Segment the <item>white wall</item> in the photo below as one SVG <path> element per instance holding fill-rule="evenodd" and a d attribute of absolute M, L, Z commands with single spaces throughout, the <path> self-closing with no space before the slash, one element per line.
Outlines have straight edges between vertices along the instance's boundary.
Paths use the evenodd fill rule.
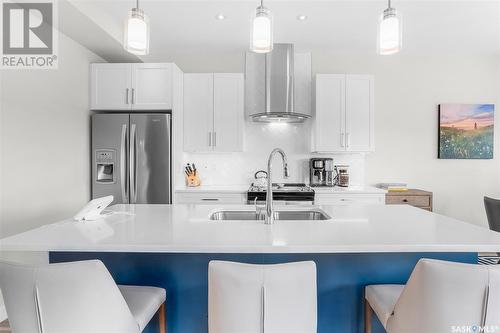
<path fill-rule="evenodd" d="M 1 182 L 0 238 L 69 217 L 90 199 L 89 145 L 90 141 L 89 107 L 88 103 L 89 85 L 89 63 L 103 60 L 64 35 L 59 34 L 59 66 L 57 70 L 3 70 L 1 77 L 1 172 L 0 176 Z"/>

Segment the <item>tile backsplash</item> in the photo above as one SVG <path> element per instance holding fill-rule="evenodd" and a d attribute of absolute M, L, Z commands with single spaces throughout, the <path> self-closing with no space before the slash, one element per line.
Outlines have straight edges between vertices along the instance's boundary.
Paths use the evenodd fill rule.
<path fill-rule="evenodd" d="M 259 170 L 266 170 L 268 157 L 273 148 L 280 147 L 287 153 L 290 175 L 286 182 L 300 182 L 309 183 L 309 158 L 314 157 L 333 157 L 335 165 L 340 164 L 346 164 L 350 166 L 350 182 L 354 185 L 364 185 L 364 175 L 365 157 L 364 153 L 320 154 L 311 153 L 311 122 L 300 124 L 288 124 L 284 123 L 270 124 L 255 123 L 247 121 L 244 127 L 244 151 L 235 153 L 183 153 L 183 163 L 195 163 L 197 167 L 203 185 L 248 185 L 253 182 L 255 172 Z M 280 156 L 275 156 L 273 160 L 273 180 L 284 182 Z M 178 177 L 184 177 L 181 173 Z"/>

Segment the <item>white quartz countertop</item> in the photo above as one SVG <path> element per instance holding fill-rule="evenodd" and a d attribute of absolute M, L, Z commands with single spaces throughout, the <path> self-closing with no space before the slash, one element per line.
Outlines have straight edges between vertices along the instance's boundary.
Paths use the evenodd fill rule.
<path fill-rule="evenodd" d="M 204 185 L 197 187 L 180 187 L 175 190 L 175 192 L 180 193 L 246 193 L 250 186 L 248 185 Z M 354 186 L 346 187 L 313 187 L 315 193 L 322 194 L 384 194 L 388 191 L 372 186 L 358 186 Z"/>
<path fill-rule="evenodd" d="M 0 250 L 45 251 L 163 252 L 214 253 L 351 253 L 374 252 L 500 252 L 500 234 L 487 229 L 406 205 L 336 206 L 317 206 L 331 216 L 331 220 L 319 221 L 277 221 L 272 225 L 267 225 L 260 221 L 210 221 L 208 217 L 213 212 L 223 209 L 233 210 L 254 209 L 253 206 L 163 205 L 117 205 L 112 207 L 114 213 L 98 221 L 79 222 L 67 220 L 51 224 L 0 240 Z M 279 210 L 305 209 L 305 207 L 275 206 Z"/>

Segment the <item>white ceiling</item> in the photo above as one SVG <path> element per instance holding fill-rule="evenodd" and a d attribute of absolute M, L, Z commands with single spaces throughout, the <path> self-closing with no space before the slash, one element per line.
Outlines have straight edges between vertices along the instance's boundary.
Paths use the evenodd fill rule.
<path fill-rule="evenodd" d="M 150 18 L 151 30 L 150 55 L 141 58 L 146 61 L 153 61 L 164 58 L 173 50 L 216 50 L 220 52 L 227 51 L 246 50 L 249 42 L 251 16 L 259 2 L 238 0 L 226 1 L 178 1 L 140 0 L 140 6 Z M 401 1 L 393 0 L 393 5 L 403 14 L 403 48 L 402 55 L 463 54 L 491 54 L 500 55 L 500 1 L 424 1 Z M 382 11 L 387 5 L 386 1 L 317 1 L 313 0 L 293 1 L 264 1 L 274 14 L 275 42 L 293 42 L 298 50 L 327 49 L 340 53 L 374 54 L 376 50 L 377 22 Z M 129 9 L 135 6 L 135 1 L 109 0 L 69 0 L 72 4 L 96 23 L 111 36 L 121 42 L 123 23 Z M 215 19 L 217 13 L 223 13 L 227 18 L 221 22 Z M 295 18 L 300 14 L 309 16 L 306 21 L 299 21 Z"/>

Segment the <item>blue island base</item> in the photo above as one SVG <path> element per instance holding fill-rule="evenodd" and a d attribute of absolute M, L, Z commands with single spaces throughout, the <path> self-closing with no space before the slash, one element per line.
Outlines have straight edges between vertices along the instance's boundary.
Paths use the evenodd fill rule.
<path fill-rule="evenodd" d="M 209 260 L 223 260 L 259 264 L 265 264 L 312 260 L 317 266 L 318 316 L 318 333 L 363 332 L 363 287 L 369 284 L 405 284 L 419 258 L 430 258 L 469 263 L 477 263 L 477 253 L 372 253 L 350 254 L 213 254 L 171 253 L 50 252 L 49 259 L 51 263 L 93 259 L 100 259 L 106 266 L 118 284 L 147 285 L 163 287 L 167 290 L 167 320 L 169 333 L 202 333 L 208 331 L 208 292 L 207 285 Z M 155 318 L 143 332 L 157 332 L 158 324 Z M 385 332 L 374 316 L 373 321 L 373 333 Z"/>

